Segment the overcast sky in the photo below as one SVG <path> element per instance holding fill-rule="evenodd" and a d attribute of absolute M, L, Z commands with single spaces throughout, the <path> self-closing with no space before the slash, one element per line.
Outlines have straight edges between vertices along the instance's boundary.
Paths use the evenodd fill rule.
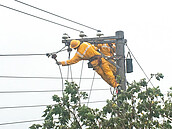
<path fill-rule="evenodd" d="M 164 74 L 164 79 L 160 82 L 152 79 L 153 86 L 159 86 L 163 92 L 165 94 L 172 85 L 171 79 L 172 53 L 171 55 L 172 43 L 172 15 L 171 0 L 97 0 L 89 0 L 85 1 L 77 0 L 63 0 L 59 1 L 55 0 L 24 0 L 22 1 L 61 16 L 100 30 L 104 33 L 104 36 L 114 36 L 116 31 L 120 30 L 124 31 L 125 36 L 128 45 L 136 58 L 148 76 L 152 73 L 160 72 Z M 54 52 L 60 50 L 64 45 L 62 42 L 62 37 L 63 33 L 67 33 L 72 38 L 79 38 L 79 32 L 57 25 L 16 12 L 0 6 L 0 54 L 43 54 L 49 52 Z M 0 76 L 48 77 L 60 77 L 60 71 L 54 60 L 43 55 L 44 56 L 30 56 L 8 57 L 0 56 Z M 26 129 L 34 123 L 40 123 L 38 122 L 1 125 L 3 123 L 7 123 L 32 120 L 40 120 L 46 107 L 33 107 L 31 108 L 12 108 L 0 109 L 0 129 Z M 0 91 L 31 91 L 54 90 L 61 90 L 62 86 L 62 79 L 42 79 L 0 78 Z M 43 105 L 54 104 L 51 98 L 56 92 L 49 92 L 37 93 L 0 93 L 0 107 L 26 106 L 37 105 Z M 88 37 L 96 37 L 96 31 L 89 29 L 50 15 L 26 6 L 12 0 L 1 0 L 0 4 L 4 5 L 32 14 L 73 28 L 84 31 Z M 104 101 L 111 98 L 110 87 L 102 79 L 96 79 L 94 82 L 93 89 L 108 89 L 103 91 L 92 91 L 90 101 Z M 135 61 L 133 59 L 134 72 L 130 74 L 127 74 L 127 79 L 130 83 L 134 80 L 140 81 L 139 80 L 146 77 Z M 73 77 L 80 77 L 82 62 L 72 65 L 72 73 Z M 93 77 L 95 71 L 87 68 L 87 62 L 85 60 L 83 70 L 83 77 Z M 81 89 L 90 89 L 93 80 L 81 80 Z M 69 54 L 65 51 L 58 54 L 57 56 L 58 61 L 67 60 Z M 96 108 L 100 108 L 106 103 L 100 103 L 90 103 L 89 106 Z M 67 75 L 67 67 L 60 67 L 65 78 Z M 79 79 L 75 79 L 75 83 L 79 83 Z M 76 53 L 73 50 L 71 57 Z M 61 91 L 56 93 L 61 96 Z M 96 78 L 100 78 L 99 75 L 96 74 Z M 127 48 L 125 48 L 127 53 Z"/>

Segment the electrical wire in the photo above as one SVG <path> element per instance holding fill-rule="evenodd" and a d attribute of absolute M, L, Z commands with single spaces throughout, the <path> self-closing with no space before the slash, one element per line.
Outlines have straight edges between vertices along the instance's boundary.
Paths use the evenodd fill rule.
<path fill-rule="evenodd" d="M 61 74 L 62 86 L 62 95 L 64 90 L 64 85 L 62 72 L 60 66 L 61 65 L 57 65 L 59 66 L 60 76 Z"/>
<path fill-rule="evenodd" d="M 53 106 L 57 104 L 48 104 L 46 105 L 28 105 L 16 106 L 12 106 L 0 107 L 0 110 L 9 109 L 13 109 L 26 108 L 31 108 L 42 107 L 51 106 L 49 105 Z M 107 102 L 105 100 L 103 101 L 93 101 L 89 102 L 90 103 L 94 103 Z M 82 102 L 82 104 L 88 103 L 88 102 Z"/>
<path fill-rule="evenodd" d="M 81 32 L 80 30 L 67 26 L 57 23 L 53 21 L 48 20 L 34 15 L 21 11 L 7 6 L 0 4 L 0 6 L 1 6 L 8 9 L 19 12 L 23 14 L 31 16 L 45 21 L 58 25 L 69 29 Z"/>
<path fill-rule="evenodd" d="M 79 83 L 79 87 L 80 87 L 82 76 L 83 69 L 84 61 L 83 59 L 82 63 L 80 75 Z"/>
<path fill-rule="evenodd" d="M 0 107 L 0 111 L 2 109 L 8 109 L 21 108 L 29 108 L 40 107 L 44 107 L 49 105 L 33 105 L 25 106 L 27 105 L 23 106 L 14 106 L 4 107 Z"/>
<path fill-rule="evenodd" d="M 2 56 L 2 57 L 4 56 L 5 58 L 6 56 L 41 56 L 44 55 L 44 56 L 47 55 L 47 53 L 43 53 L 43 54 L 0 54 L 0 56 Z M 61 50 L 58 51 L 57 52 L 51 52 L 51 53 L 59 53 L 59 52 L 66 51 L 67 49 L 63 49 L 64 47 L 63 47 Z M 63 49 L 63 50 L 62 49 Z"/>
<path fill-rule="evenodd" d="M 33 122 L 44 121 L 44 119 L 40 119 L 36 120 L 32 120 L 20 121 L 12 122 L 0 123 L 0 126 L 13 124 L 17 124 L 26 123 Z M 105 101 L 94 101 L 92 102 L 89 103 L 96 103 L 107 102 Z M 86 103 L 88 102 L 84 102 L 82 103 Z M 48 105 L 47 104 L 47 106 L 48 106 Z"/>
<path fill-rule="evenodd" d="M 15 124 L 28 123 L 33 122 L 44 121 L 44 119 L 40 119 L 38 120 L 32 120 L 22 121 L 10 122 L 4 123 L 0 123 L 0 126 L 5 125 Z"/>
<path fill-rule="evenodd" d="M 36 56 L 45 55 L 47 54 L 0 54 L 0 56 Z"/>
<path fill-rule="evenodd" d="M 126 45 L 129 51 L 138 65 L 148 80 L 149 80 L 149 78 L 144 70 L 134 55 L 131 51 L 127 44 Z M 154 87 L 153 83 L 150 81 L 151 85 Z"/>
<path fill-rule="evenodd" d="M 39 93 L 43 92 L 41 93 L 50 92 L 62 92 L 62 90 L 38 90 L 36 91 L 0 91 L 0 94 L 5 94 L 18 93 L 16 94 L 21 93 Z M 108 90 L 110 89 L 92 89 L 92 91 L 103 91 Z M 83 90 L 79 90 L 82 91 L 90 91 L 90 89 L 81 89 Z"/>
<path fill-rule="evenodd" d="M 39 8 L 31 5 L 18 0 L 15 0 L 15 1 L 28 6 L 36 9 L 44 12 L 52 15 L 63 19 L 74 23 L 88 28 L 96 31 L 100 31 L 96 29 L 88 26 L 75 21 L 69 19 L 58 15 L 47 11 Z"/>
<path fill-rule="evenodd" d="M 89 95 L 87 105 L 88 106 L 90 98 L 93 85 L 95 76 L 95 71 L 93 77 L 93 78 L 91 86 Z"/>
<path fill-rule="evenodd" d="M 16 79 L 61 79 L 61 77 L 38 77 L 24 76 L 0 76 L 0 78 L 5 78 L 9 79 L 7 78 Z M 93 79 L 91 78 L 83 78 L 77 77 L 73 77 L 74 80 L 75 79 Z M 67 77 L 63 77 L 63 79 L 67 79 Z M 100 78 L 94 78 L 97 79 L 102 79 Z M 68 78 L 71 79 L 72 79 L 72 78 Z"/>
<path fill-rule="evenodd" d="M 73 82 L 72 74 L 72 70 L 71 65 L 68 65 L 67 78 L 68 81 L 69 77 L 69 72 L 71 75 L 71 79 Z M 68 60 L 70 60 L 71 51 L 67 51 L 69 52 Z"/>
<path fill-rule="evenodd" d="M 73 77 L 72 70 L 72 66 L 69 67 L 70 69 L 71 80 L 73 83 Z"/>

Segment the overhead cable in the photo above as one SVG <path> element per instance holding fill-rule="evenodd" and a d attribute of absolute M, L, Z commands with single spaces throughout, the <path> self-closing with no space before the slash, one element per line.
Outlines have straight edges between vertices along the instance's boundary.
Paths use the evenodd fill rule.
<path fill-rule="evenodd" d="M 29 106 L 14 106 L 4 107 L 0 107 L 0 111 L 1 109 L 5 109 L 18 108 L 26 108 L 39 107 L 44 107 L 49 105 L 31 105 Z"/>
<path fill-rule="evenodd" d="M 95 71 L 94 73 L 91 86 L 89 95 L 87 105 L 88 106 L 90 100 L 91 94 L 91 93 L 93 86 L 95 75 Z"/>
<path fill-rule="evenodd" d="M 64 76 L 63 78 L 62 71 L 60 65 L 58 65 L 61 77 L 62 83 L 62 94 L 63 96 L 64 86 L 64 80 L 63 82 Z"/>
<path fill-rule="evenodd" d="M 154 86 L 152 82 L 151 82 L 149 77 L 148 77 L 146 73 L 138 61 L 134 55 L 131 51 L 127 44 L 126 45 L 129 51 L 133 57 L 140 68 L 146 77 L 149 81 L 154 88 Z"/>
<path fill-rule="evenodd" d="M 38 120 L 34 120 L 20 121 L 12 122 L 0 123 L 0 126 L 4 125 L 17 124 L 24 123 L 33 122 L 40 121 L 44 121 L 44 119 L 40 119 Z M 93 101 L 91 102 L 88 103 L 96 103 L 107 102 L 105 101 Z M 88 102 L 84 102 L 82 103 L 86 103 Z M 48 106 L 47 104 L 46 106 Z M 29 107 L 31 107 L 30 105 Z M 38 108 L 38 105 L 37 106 Z M 23 107 L 24 107 L 24 106 L 23 105 Z M 26 106 L 25 105 L 25 107 L 26 107 Z M 35 107 L 35 106 L 34 105 L 34 107 Z M 14 108 L 14 107 L 13 106 L 13 108 Z M 20 106 L 20 108 L 21 108 L 21 107 Z"/>
<path fill-rule="evenodd" d="M 81 32 L 80 30 L 67 26 L 60 24 L 56 22 L 45 19 L 31 14 L 18 10 L 4 5 L 0 4 L 0 6 L 7 8 L 11 10 L 19 12 L 24 14 L 27 15 L 40 19 L 54 24 L 67 28 L 73 30 Z"/>
<path fill-rule="evenodd" d="M 0 78 L 12 78 L 25 79 L 61 79 L 61 77 L 35 77 L 31 76 L 33 77 L 29 76 L 0 76 Z M 69 79 L 93 79 L 91 78 L 87 78 L 81 77 L 83 78 L 77 77 L 71 77 L 73 78 L 67 78 Z M 68 79 L 66 78 L 68 77 L 63 77 L 63 79 Z M 102 79 L 100 78 L 94 78 L 97 79 Z"/>
<path fill-rule="evenodd" d="M 4 107 L 0 107 L 0 110 L 5 109 L 13 109 L 16 108 L 14 109 L 23 108 L 29 108 L 42 107 L 51 106 L 49 105 L 54 106 L 57 104 L 49 104 L 47 105 L 28 105 L 16 106 L 12 106 L 6 107 L 8 106 Z M 93 101 L 89 102 L 90 103 L 96 103 L 107 102 L 105 100 L 103 101 Z M 88 102 L 82 102 L 82 104 L 88 103 Z"/>
<path fill-rule="evenodd" d="M 69 19 L 58 15 L 45 10 L 39 8 L 31 5 L 18 0 L 15 0 L 15 1 L 28 6 L 36 9 L 44 12 L 52 15 L 63 19 L 74 23 L 88 28 L 96 31 L 100 31 L 96 29 L 88 26 L 75 21 Z"/>
<path fill-rule="evenodd" d="M 0 126 L 4 125 L 17 124 L 26 123 L 33 122 L 44 121 L 44 119 L 41 119 L 37 120 L 33 120 L 21 121 L 12 122 L 0 123 Z"/>
<path fill-rule="evenodd" d="M 43 92 L 41 93 L 50 92 L 60 92 L 63 90 L 33 90 L 35 91 L 32 90 L 30 91 L 0 91 L 0 94 L 7 94 L 11 93 L 9 94 L 14 93 L 40 93 Z M 110 89 L 92 89 L 92 91 L 103 91 L 108 90 Z M 90 89 L 80 89 L 82 90 L 78 90 L 81 91 L 90 91 Z"/>
<path fill-rule="evenodd" d="M 41 54 L 0 54 L 0 56 L 4 57 L 3 56 L 5 57 L 8 56 L 40 56 L 45 55 L 43 56 L 47 55 L 47 53 L 43 53 Z M 59 53 L 60 52 L 68 50 L 66 49 L 62 49 L 56 52 L 50 52 L 53 53 Z M 63 46 L 63 48 L 64 48 L 64 47 Z"/>
<path fill-rule="evenodd" d="M 82 62 L 80 75 L 79 83 L 79 87 L 80 87 L 82 76 L 83 69 L 84 61 L 84 59 Z"/>
<path fill-rule="evenodd" d="M 0 54 L 0 56 L 36 56 L 45 55 L 47 54 Z"/>

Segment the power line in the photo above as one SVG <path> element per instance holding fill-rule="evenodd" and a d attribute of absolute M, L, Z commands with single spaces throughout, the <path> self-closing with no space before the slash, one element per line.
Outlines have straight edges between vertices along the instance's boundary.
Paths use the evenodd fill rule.
<path fill-rule="evenodd" d="M 0 94 L 15 93 L 35 93 L 48 92 L 60 92 L 63 90 L 39 90 L 41 91 L 38 90 L 36 91 L 0 91 Z M 102 91 L 108 90 L 110 89 L 92 89 L 92 91 L 101 91 L 104 90 Z M 81 89 L 83 90 L 79 90 L 82 91 L 90 91 L 90 89 Z"/>
<path fill-rule="evenodd" d="M 24 121 L 10 122 L 4 123 L 0 123 L 0 125 L 4 125 L 15 124 L 25 123 L 32 122 L 40 121 L 44 121 L 44 119 L 39 119 L 41 120 L 32 120 Z M 7 108 L 21 108 L 32 107 L 36 107 L 49 106 L 47 105 L 36 105 L 32 106 L 22 106 L 10 107 Z M 96 103 L 107 102 L 105 101 L 93 101 L 91 102 L 88 103 Z M 83 102 L 83 104 L 86 103 L 88 102 Z"/>
<path fill-rule="evenodd" d="M 47 54 L 0 54 L 0 56 L 36 56 L 45 55 Z"/>
<path fill-rule="evenodd" d="M 0 78 L 8 78 L 21 79 L 61 79 L 61 77 L 35 77 L 31 76 L 33 77 L 29 76 L 0 76 Z M 93 79 L 91 78 L 86 78 L 82 77 L 84 78 L 77 77 L 67 78 L 68 77 L 63 77 L 63 79 Z M 102 79 L 100 78 L 94 78 L 97 79 Z"/>
<path fill-rule="evenodd" d="M 7 6 L 0 4 L 0 6 L 7 8 L 11 10 L 19 12 L 24 14 L 27 15 L 40 19 L 54 24 L 67 28 L 73 30 L 81 32 L 80 30 L 67 26 L 57 23 L 53 21 L 48 20 L 34 15 L 21 11 Z"/>
<path fill-rule="evenodd" d="M 79 88 L 80 87 L 82 76 L 83 71 L 84 59 L 82 62 L 80 74 L 79 84 Z"/>
<path fill-rule="evenodd" d="M 44 119 L 38 119 L 38 120 L 26 120 L 26 121 L 6 122 L 6 123 L 0 123 L 0 126 L 2 126 L 2 125 L 10 125 L 10 124 L 21 124 L 21 123 L 29 123 L 30 122 L 44 121 Z M 34 105 L 34 106 L 16 106 L 16 107 L 6 107 L 6 110 L 7 108 L 28 108 L 28 107 L 30 108 L 30 107 L 42 107 L 42 106 L 48 106 L 48 105 Z M 100 102 L 106 102 L 106 101 L 93 101 L 88 103 L 100 103 Z M 83 103 L 87 103 L 87 102 L 83 102 Z M 5 107 L 3 109 L 5 109 Z M 2 107 L 1 107 L 2 108 Z"/>
<path fill-rule="evenodd" d="M 100 31 L 96 29 L 88 26 L 75 21 L 69 19 L 58 15 L 47 11 L 39 8 L 31 5 L 18 0 L 15 0 L 15 1 L 28 6 L 36 9 L 44 12 L 52 15 L 63 19 L 74 23 L 88 28 L 93 30 Z"/>
<path fill-rule="evenodd" d="M 126 45 L 129 51 L 133 57 L 140 68 L 148 80 L 149 80 L 149 78 L 144 70 L 134 55 L 131 51 L 127 44 Z M 150 80 L 151 85 L 154 87 L 154 86 Z"/>
<path fill-rule="evenodd" d="M 90 99 L 91 93 L 93 86 L 95 75 L 95 71 L 94 73 L 91 86 L 88 99 L 87 106 L 88 106 Z"/>
<path fill-rule="evenodd" d="M 15 106 L 10 106 L 6 107 L 8 106 L 4 107 L 0 107 L 0 110 L 5 109 L 14 109 L 25 108 L 29 108 L 42 107 L 51 106 L 49 105 L 53 106 L 57 104 L 50 104 L 48 105 L 29 105 Z M 98 103 L 105 102 L 107 101 L 94 101 L 90 102 L 88 103 Z M 89 102 L 87 102 L 83 102 L 81 103 L 84 104 Z"/>
<path fill-rule="evenodd" d="M 44 56 L 47 55 L 48 53 L 42 53 L 42 54 L 0 54 L 0 56 L 4 57 L 3 56 L 6 57 L 6 56 L 42 56 L 43 54 Z M 58 53 L 63 51 L 66 51 L 67 49 L 64 49 L 64 47 L 62 49 L 56 52 L 51 52 L 51 53 Z M 65 46 L 66 47 L 66 46 Z"/>
<path fill-rule="evenodd" d="M 44 107 L 49 105 L 31 105 L 29 106 L 14 106 L 4 107 L 0 107 L 0 109 L 5 109 L 18 108 L 27 108 L 40 107 Z"/>
<path fill-rule="evenodd" d="M 4 123 L 0 123 L 0 125 L 4 125 L 17 124 L 26 123 L 33 122 L 44 121 L 44 119 L 40 119 L 38 120 L 32 120 L 22 121 L 10 122 Z"/>

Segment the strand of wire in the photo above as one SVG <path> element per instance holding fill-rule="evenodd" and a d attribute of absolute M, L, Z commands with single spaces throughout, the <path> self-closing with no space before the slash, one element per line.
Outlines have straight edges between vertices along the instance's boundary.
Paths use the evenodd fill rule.
<path fill-rule="evenodd" d="M 92 82 L 89 95 L 87 105 L 88 106 L 90 99 L 93 86 L 94 82 L 95 74 L 95 70 L 94 73 Z"/>
<path fill-rule="evenodd" d="M 15 124 L 26 123 L 31 122 L 42 121 L 45 119 L 40 119 L 38 120 L 32 120 L 24 121 L 10 122 L 4 123 L 0 123 L 0 126 L 4 125 Z M 34 105 L 32 106 L 22 106 L 8 107 L 1 107 L 0 109 L 6 109 L 9 108 L 7 109 L 12 108 L 26 108 L 37 107 L 50 106 L 48 105 Z M 107 101 L 94 101 L 92 102 L 89 103 L 96 103 L 105 102 Z M 83 103 L 85 103 L 84 101 Z"/>
<path fill-rule="evenodd" d="M 97 29 L 93 28 L 88 26 L 75 21 L 69 19 L 58 15 L 45 10 L 39 8 L 26 3 L 22 2 L 18 0 L 15 0 L 15 1 L 28 6 L 33 8 L 44 12 L 52 15 L 63 19 L 74 23 L 85 27 L 93 30 L 98 31 Z"/>
<path fill-rule="evenodd" d="M 64 84 L 63 77 L 60 65 L 58 65 L 61 77 L 62 83 L 62 96 L 63 94 L 64 88 Z"/>
<path fill-rule="evenodd" d="M 49 105 L 53 106 L 57 104 L 48 104 L 46 105 L 29 105 L 15 106 L 10 106 L 6 107 L 8 106 L 4 107 L 0 107 L 0 110 L 5 109 L 13 109 L 16 108 L 14 109 L 23 108 L 31 108 L 42 107 L 51 106 Z M 94 103 L 107 102 L 104 100 L 100 101 L 93 101 L 89 102 L 90 103 Z M 88 103 L 88 102 L 82 102 L 82 104 Z"/>
<path fill-rule="evenodd" d="M 27 105 L 13 106 L 8 106 L 0 107 L 0 110 L 7 109 L 13 109 L 16 108 L 14 109 L 23 108 L 33 108 L 40 107 L 51 106 L 49 105 L 54 106 L 57 104 L 47 104 L 45 105 Z M 101 100 L 97 101 L 93 101 L 89 102 L 91 101 L 87 102 L 82 102 L 82 104 L 84 104 L 88 103 L 86 104 L 90 103 L 94 103 L 107 102 L 104 100 Z M 168 94 L 163 94 L 164 96 Z M 162 100 L 162 102 L 163 102 L 163 101 Z"/>
<path fill-rule="evenodd" d="M 13 93 L 11 94 L 16 93 L 18 94 L 19 93 L 39 93 L 43 92 L 41 93 L 52 92 L 62 92 L 62 90 L 35 90 L 31 91 L 0 91 L 0 94 L 10 94 Z M 110 89 L 92 89 L 92 91 L 103 91 L 108 90 Z M 83 90 L 78 90 L 81 91 L 90 91 L 90 89 L 81 89 Z"/>
<path fill-rule="evenodd" d="M 14 79 L 61 79 L 61 77 L 42 77 L 36 76 L 38 77 L 24 76 L 0 76 L 0 78 L 4 78 L 9 79 L 9 78 Z M 86 78 L 82 77 L 84 78 L 76 77 L 72 77 L 74 78 L 68 78 L 71 79 L 93 79 L 91 78 Z M 67 77 L 63 77 L 63 79 L 67 79 Z M 102 79 L 100 78 L 94 78 L 97 79 Z"/>
<path fill-rule="evenodd" d="M 72 71 L 72 67 L 70 65 L 69 69 L 70 67 L 70 73 L 72 83 L 73 81 L 73 76 Z"/>
<path fill-rule="evenodd" d="M 84 60 L 82 62 L 80 74 L 79 85 L 80 88 L 82 75 L 83 70 Z M 78 95 L 80 98 L 80 94 L 78 90 Z M 81 104 L 81 100 L 80 99 L 79 104 Z"/>
<path fill-rule="evenodd" d="M 83 70 L 84 60 L 82 62 L 80 74 L 79 83 L 79 88 L 81 84 L 82 74 Z"/>
<path fill-rule="evenodd" d="M 70 65 L 68 65 L 67 76 L 67 81 L 69 78 L 69 72 L 71 75 L 71 79 L 73 82 L 72 73 L 72 69 Z M 69 51 L 68 61 L 69 59 L 70 61 L 70 56 L 71 52 Z"/>
<path fill-rule="evenodd" d="M 44 121 L 44 119 L 40 119 L 38 120 L 34 120 L 22 121 L 10 122 L 4 123 L 0 123 L 0 126 L 4 125 L 15 124 L 25 123 L 32 122 L 40 121 Z M 88 103 L 94 103 L 107 102 L 105 101 L 95 101 L 91 102 Z M 40 106 L 49 106 L 47 105 L 39 105 Z M 37 106 L 33 106 L 35 107 L 38 107 L 38 104 Z M 19 107 L 20 106 L 17 107 L 18 109 Z M 85 103 L 87 102 L 82 102 Z M 27 107 L 26 105 L 25 108 Z M 31 107 L 30 105 L 29 107 Z M 8 108 L 9 108 L 9 107 L 8 106 Z M 10 106 L 10 108 L 11 108 L 11 107 Z M 13 106 L 13 108 L 14 108 L 14 107 Z M 22 107 L 20 107 L 20 108 L 21 108 Z"/>
<path fill-rule="evenodd" d="M 41 54 L 0 54 L 0 56 L 6 56 L 4 57 L 9 56 L 40 56 L 44 55 L 44 56 L 48 53 L 45 53 Z M 53 53 L 57 53 L 68 50 L 66 49 L 62 49 L 64 50 L 60 50 L 56 52 L 50 52 Z"/>
<path fill-rule="evenodd" d="M 15 124 L 28 123 L 33 122 L 44 121 L 44 119 L 40 119 L 38 120 L 32 120 L 22 121 L 10 122 L 4 123 L 0 123 L 0 126 L 5 125 Z"/>
<path fill-rule="evenodd" d="M 69 74 L 69 65 L 66 67 L 68 67 L 67 74 L 67 80 L 68 82 Z M 70 60 L 70 53 L 69 51 L 68 60 Z"/>
<path fill-rule="evenodd" d="M 46 21 L 50 23 L 51 23 L 64 27 L 72 30 L 82 32 L 79 30 L 74 28 L 61 24 L 58 23 L 50 20 L 48 20 L 44 18 L 33 15 L 19 10 L 13 8 L 0 4 L 0 6 L 1 6 L 8 9 L 18 12 L 20 12 L 21 13 L 35 18 Z"/>
<path fill-rule="evenodd" d="M 70 69 L 67 69 L 71 71 L 70 72 L 72 82 L 73 82 L 72 69 L 71 65 L 70 64 L 68 68 Z M 69 52 L 69 59 L 70 61 L 71 52 Z"/>
<path fill-rule="evenodd" d="M 126 45 L 129 51 L 138 65 L 148 80 L 149 80 L 149 78 L 144 70 L 134 55 L 131 51 L 127 44 Z M 151 85 L 154 87 L 153 83 L 150 81 Z"/>

